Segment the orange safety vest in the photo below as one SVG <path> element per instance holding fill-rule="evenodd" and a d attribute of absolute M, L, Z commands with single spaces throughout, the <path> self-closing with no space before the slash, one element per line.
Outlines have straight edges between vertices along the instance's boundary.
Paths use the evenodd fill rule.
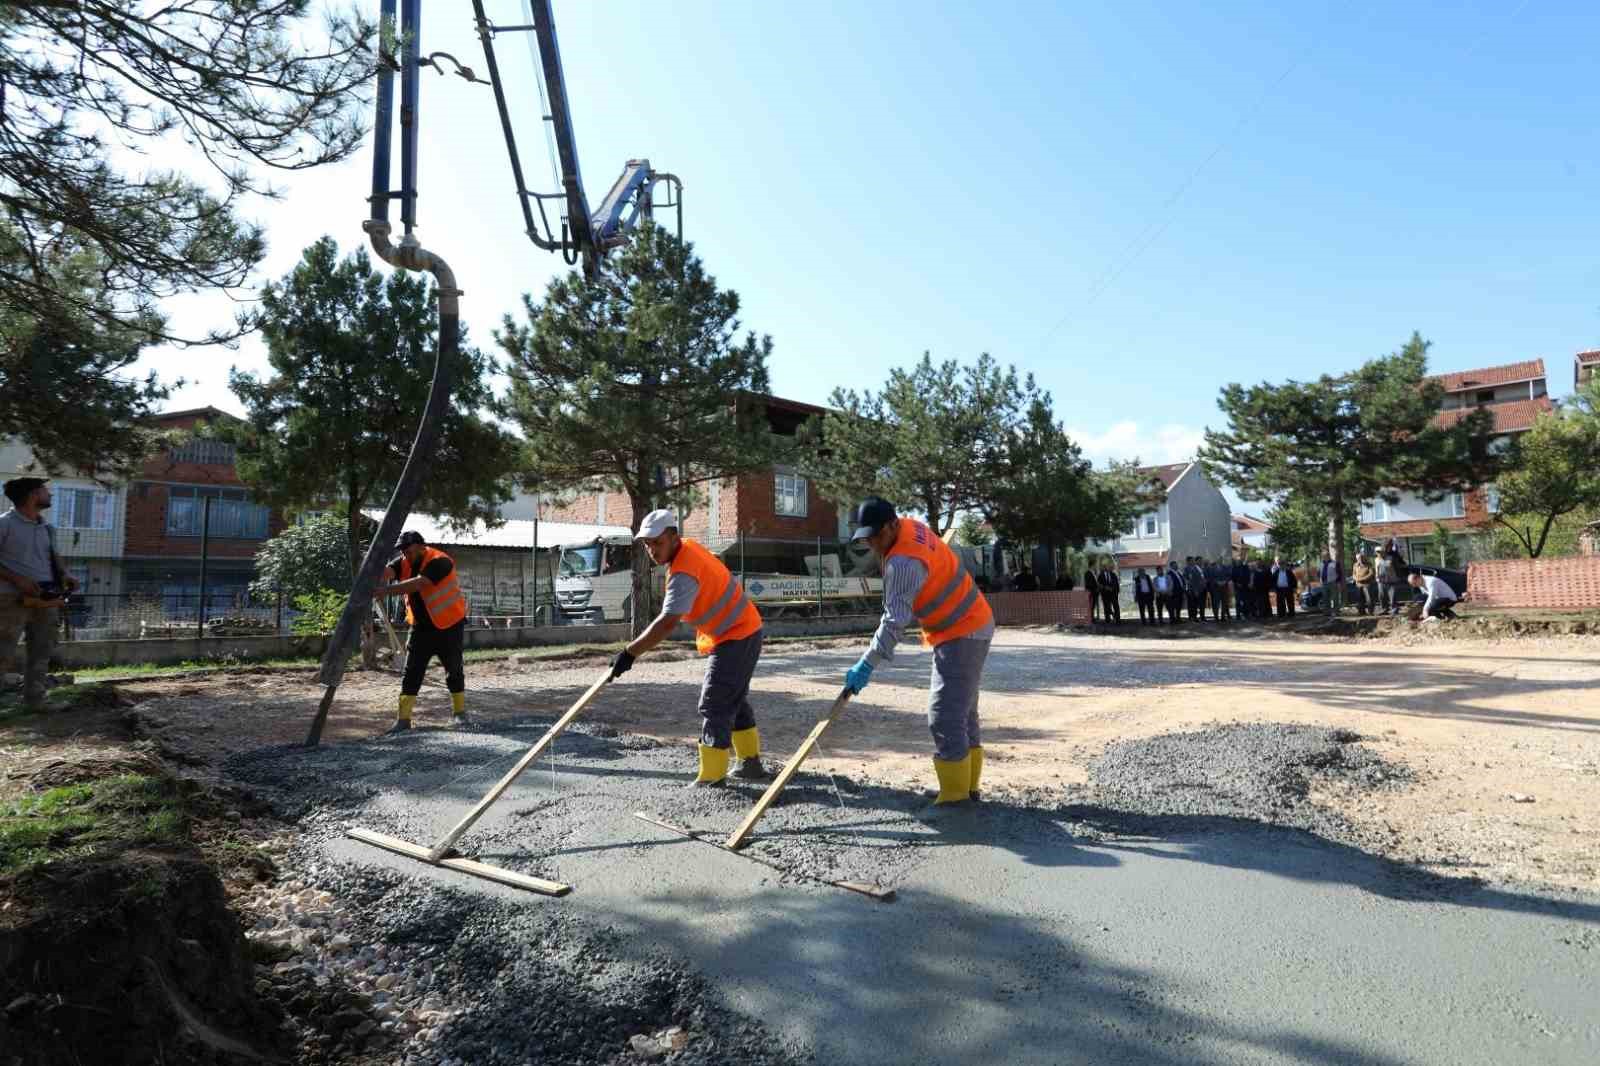
<path fill-rule="evenodd" d="M 445 579 L 437 583 L 430 581 L 423 574 L 423 584 L 418 591 L 433 625 L 439 629 L 446 629 L 464 620 L 467 615 L 467 603 L 457 583 L 457 572 L 452 559 L 452 569 Z M 451 559 L 447 554 L 434 548 L 425 546 L 419 574 L 433 561 L 438 558 Z M 403 556 L 399 561 L 398 573 L 402 581 L 416 575 L 411 574 L 409 559 Z M 408 623 L 415 625 L 410 594 L 406 595 L 406 617 Z"/>
<path fill-rule="evenodd" d="M 677 552 L 668 567 L 669 574 L 686 573 L 698 581 L 698 592 L 690 609 L 682 619 L 696 630 L 696 649 L 704 656 L 721 643 L 745 638 L 761 630 L 762 620 L 755 606 L 747 598 L 741 585 L 724 564 L 703 546 L 687 538 L 682 538 Z"/>
<path fill-rule="evenodd" d="M 887 556 L 903 555 L 922 561 L 929 575 L 911 608 L 922 629 L 924 643 L 933 646 L 969 635 L 993 621 L 992 609 L 955 554 L 925 523 L 901 517 L 898 536 Z"/>

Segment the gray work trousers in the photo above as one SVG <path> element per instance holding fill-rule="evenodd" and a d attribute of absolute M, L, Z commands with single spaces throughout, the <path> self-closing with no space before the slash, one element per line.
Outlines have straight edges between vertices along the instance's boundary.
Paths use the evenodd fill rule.
<path fill-rule="evenodd" d="M 748 637 L 725 642 L 716 646 L 709 655 L 699 701 L 699 709 L 704 721 L 700 743 L 706 746 L 727 749 L 732 745 L 732 732 L 754 727 L 757 723 L 748 697 L 751 680 L 762 650 L 763 632 L 759 630 Z"/>
<path fill-rule="evenodd" d="M 929 704 L 929 726 L 934 741 L 936 758 L 946 761 L 958 761 L 965 758 L 970 748 L 981 744 L 978 706 L 982 672 L 991 644 L 992 637 L 965 637 L 940 644 L 933 648 L 933 664 Z"/>
<path fill-rule="evenodd" d="M 1380 610 L 1386 613 L 1398 612 L 1401 584 L 1393 582 L 1383 582 L 1380 586 L 1381 601 Z"/>
<path fill-rule="evenodd" d="M 46 690 L 45 683 L 50 657 L 54 649 L 61 615 L 61 608 L 25 608 L 16 600 L 0 601 L 0 673 L 24 673 L 24 703 L 30 710 L 42 707 Z M 25 668 L 21 672 L 15 669 L 18 638 L 26 634 Z"/>

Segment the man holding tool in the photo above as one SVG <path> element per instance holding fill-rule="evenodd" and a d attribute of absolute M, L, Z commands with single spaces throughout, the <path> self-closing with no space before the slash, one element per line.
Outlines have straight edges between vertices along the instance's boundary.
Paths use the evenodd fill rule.
<path fill-rule="evenodd" d="M 876 666 L 893 659 L 894 650 L 912 617 L 919 621 L 925 643 L 934 649 L 928 719 L 935 746 L 934 766 L 939 786 L 938 795 L 924 817 L 978 798 L 983 755 L 979 732 L 978 700 L 982 672 L 994 633 L 993 611 L 952 550 L 923 522 L 898 516 L 892 504 L 878 497 L 869 497 L 858 507 L 853 540 L 865 540 L 882 562 L 884 613 L 866 654 L 845 673 L 845 687 L 859 694 L 867 685 Z"/>
<path fill-rule="evenodd" d="M 653 563 L 669 567 L 663 611 L 650 626 L 614 658 L 611 676 L 613 681 L 629 670 L 636 659 L 668 638 L 681 619 L 695 629 L 697 651 L 709 657 L 698 704 L 704 723 L 698 747 L 699 769 L 691 787 L 724 787 L 730 764 L 730 746 L 740 761 L 735 776 L 760 781 L 769 776 L 760 759 L 760 742 L 754 714 L 748 698 L 750 682 L 761 653 L 763 639 L 762 618 L 728 568 L 704 546 L 680 535 L 678 518 L 672 510 L 658 509 L 645 516 L 634 538 L 643 544 Z"/>
<path fill-rule="evenodd" d="M 453 720 L 458 724 L 465 722 L 465 705 L 463 648 L 468 604 L 460 589 L 453 560 L 445 553 L 429 546 L 418 532 L 409 531 L 402 533 L 395 546 L 400 555 L 390 563 L 373 592 L 374 597 L 405 594 L 407 620 L 411 627 L 396 721 L 391 731 L 408 731 L 424 675 L 433 657 L 437 655 L 446 670 L 446 685 L 451 696 Z"/>

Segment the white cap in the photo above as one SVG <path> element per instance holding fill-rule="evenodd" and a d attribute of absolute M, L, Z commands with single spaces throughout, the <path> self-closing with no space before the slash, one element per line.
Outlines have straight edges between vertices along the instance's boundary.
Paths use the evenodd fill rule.
<path fill-rule="evenodd" d="M 634 539 L 656 538 L 669 528 L 679 528 L 678 516 L 671 509 L 657 509 L 646 515 Z"/>

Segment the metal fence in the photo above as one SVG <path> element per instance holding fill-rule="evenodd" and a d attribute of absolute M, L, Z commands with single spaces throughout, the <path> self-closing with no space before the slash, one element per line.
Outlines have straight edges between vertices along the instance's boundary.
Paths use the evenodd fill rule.
<path fill-rule="evenodd" d="M 161 639 L 236 636 L 263 636 L 289 632 L 298 613 L 277 597 L 265 601 L 234 590 L 221 590 L 205 595 L 167 591 L 129 592 L 114 594 L 73 594 L 62 614 L 65 640 Z"/>

